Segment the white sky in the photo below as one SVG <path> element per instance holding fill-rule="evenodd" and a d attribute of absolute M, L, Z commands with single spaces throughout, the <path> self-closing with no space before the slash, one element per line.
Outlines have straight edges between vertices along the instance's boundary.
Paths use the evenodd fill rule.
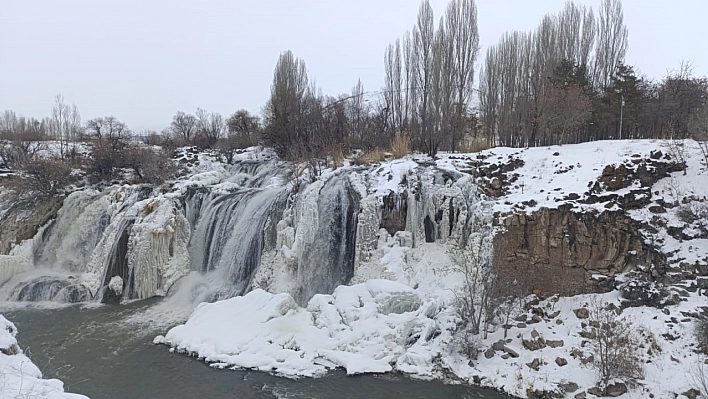
<path fill-rule="evenodd" d="M 205 0 L 201 1 L 131 0 L 0 0 L 0 110 L 12 109 L 23 116 L 48 117 L 55 94 L 62 93 L 68 102 L 77 104 L 84 120 L 99 116 L 114 115 L 135 130 L 166 127 L 177 110 L 192 112 L 198 107 L 228 115 L 241 107 L 259 113 L 269 94 L 273 68 L 280 53 L 288 48 L 305 60 L 309 71 L 325 94 L 347 93 L 360 77 L 366 91 L 379 89 L 383 82 L 383 56 L 386 45 L 400 36 L 415 23 L 419 0 Z M 697 76 L 708 75 L 708 0 L 624 0 L 624 13 L 629 32 L 629 48 L 626 61 L 649 78 L 660 78 L 669 69 L 677 69 L 682 60 L 693 60 Z M 486 47 L 495 43 L 506 30 L 532 30 L 544 14 L 561 10 L 565 0 L 477 0 L 482 56 Z M 447 0 L 431 0 L 437 20 L 444 12 Z M 575 0 L 597 10 L 601 0 Z"/>

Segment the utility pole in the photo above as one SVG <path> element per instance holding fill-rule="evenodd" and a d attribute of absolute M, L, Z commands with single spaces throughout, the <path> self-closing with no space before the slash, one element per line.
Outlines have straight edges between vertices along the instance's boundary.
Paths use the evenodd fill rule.
<path fill-rule="evenodd" d="M 620 115 L 619 132 L 619 138 L 621 141 L 622 137 L 622 133 L 623 115 L 623 108 L 625 104 L 624 97 L 622 94 L 621 99 L 621 111 Z"/>

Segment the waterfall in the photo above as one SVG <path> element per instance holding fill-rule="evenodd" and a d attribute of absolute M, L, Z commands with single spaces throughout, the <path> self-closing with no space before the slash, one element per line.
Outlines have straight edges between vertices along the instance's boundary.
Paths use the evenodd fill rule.
<path fill-rule="evenodd" d="M 93 251 L 112 218 L 108 212 L 109 202 L 105 199 L 106 194 L 92 190 L 76 191 L 67 197 L 62 207 L 59 211 L 56 220 L 45 229 L 35 250 L 34 257 L 34 264 L 40 267 L 70 271 L 81 271 L 88 262 Z"/>
<path fill-rule="evenodd" d="M 229 194 L 212 193 L 204 199 L 200 212 L 201 216 L 192 235 L 189 251 L 192 270 L 207 273 L 214 286 L 218 299 L 242 294 L 247 288 L 259 264 L 264 244 L 264 231 L 267 220 L 271 217 L 279 219 L 287 195 L 283 188 L 263 189 L 244 188 Z"/>
<path fill-rule="evenodd" d="M 305 219 L 305 223 L 311 223 L 309 234 L 311 242 L 304 242 L 297 271 L 298 290 L 295 294 L 295 298 L 299 303 L 304 304 L 314 295 L 320 293 L 330 293 L 339 285 L 348 283 L 354 273 L 357 221 L 357 217 L 359 213 L 359 196 L 353 189 L 345 175 L 338 175 L 328 180 L 318 191 L 316 208 L 309 207 L 317 217 L 309 220 Z"/>
<path fill-rule="evenodd" d="M 382 237 L 397 235 L 401 245 L 415 247 L 431 241 L 466 251 L 478 224 L 476 206 L 481 201 L 472 177 L 452 171 L 442 171 L 431 165 L 408 166 L 386 189 L 380 191 L 383 168 L 346 168 L 328 172 L 310 182 L 299 181 L 293 185 L 286 179 L 290 166 L 276 159 L 240 161 L 189 176 L 168 187 L 127 185 L 77 191 L 67 196 L 55 219 L 30 240 L 18 246 L 10 255 L 0 257 L 0 298 L 23 301 L 122 301 L 168 295 L 183 298 L 216 300 L 244 294 L 255 286 L 277 292 L 288 292 L 302 305 L 316 294 L 330 294 L 337 286 L 349 283 L 361 263 L 371 262 Z"/>

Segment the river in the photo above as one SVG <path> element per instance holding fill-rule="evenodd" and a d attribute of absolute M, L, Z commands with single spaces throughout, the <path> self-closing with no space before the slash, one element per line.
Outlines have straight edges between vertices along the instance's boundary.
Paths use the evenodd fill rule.
<path fill-rule="evenodd" d="M 217 370 L 195 358 L 170 352 L 166 346 L 151 344 L 155 335 L 165 333 L 167 326 L 160 321 L 160 300 L 153 299 L 125 305 L 76 305 L 50 308 L 36 307 L 18 307 L 14 304 L 0 304 L 0 311 L 19 328 L 18 339 L 21 346 L 47 378 L 60 378 L 70 392 L 85 394 L 93 399 L 163 399 L 192 398 L 292 398 L 353 399 L 357 398 L 378 399 L 388 398 L 475 399 L 499 399 L 507 397 L 492 391 L 457 385 L 447 385 L 437 382 L 414 380 L 398 374 L 348 376 L 342 371 L 330 372 L 326 377 L 291 379 L 260 372 L 244 370 Z M 167 318 L 174 324 L 174 314 Z M 140 318 L 134 315 L 153 315 Z"/>

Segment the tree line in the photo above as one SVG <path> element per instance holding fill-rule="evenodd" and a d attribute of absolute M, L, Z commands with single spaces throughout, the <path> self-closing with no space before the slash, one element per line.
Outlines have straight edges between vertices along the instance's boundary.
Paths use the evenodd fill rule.
<path fill-rule="evenodd" d="M 475 69 L 479 55 L 478 15 L 474 0 L 451 0 L 442 16 L 436 21 L 428 0 L 423 0 L 413 27 L 388 45 L 383 54 L 384 86 L 378 90 L 366 91 L 358 80 L 349 92 L 333 96 L 323 94 L 307 71 L 305 61 L 287 50 L 278 57 L 268 99 L 259 116 L 242 109 L 227 117 L 199 108 L 193 113 L 178 111 L 163 132 L 147 131 L 135 133 L 113 116 L 98 117 L 82 123 L 77 107 L 57 96 L 51 115 L 41 120 L 19 117 L 9 110 L 0 115 L 0 134 L 5 139 L 40 140 L 47 138 L 59 141 L 61 158 L 72 159 L 75 155 L 74 141 L 94 141 L 97 153 L 107 159 L 128 148 L 129 138 L 138 135 L 144 141 L 170 148 L 186 145 L 217 149 L 229 163 L 238 149 L 254 145 L 270 146 L 283 158 L 293 160 L 324 159 L 326 154 L 369 153 L 403 146 L 433 156 L 439 151 L 469 151 L 491 146 L 529 147 L 609 139 L 644 138 L 706 138 L 708 129 L 708 80 L 693 75 L 690 64 L 685 63 L 656 82 L 641 76 L 624 59 L 629 40 L 620 0 L 603 0 L 598 11 L 568 1 L 561 12 L 544 16 L 537 28 L 529 32 L 509 32 L 487 50 L 479 71 Z M 93 170 L 96 174 L 108 176 L 115 167 L 107 160 Z"/>

